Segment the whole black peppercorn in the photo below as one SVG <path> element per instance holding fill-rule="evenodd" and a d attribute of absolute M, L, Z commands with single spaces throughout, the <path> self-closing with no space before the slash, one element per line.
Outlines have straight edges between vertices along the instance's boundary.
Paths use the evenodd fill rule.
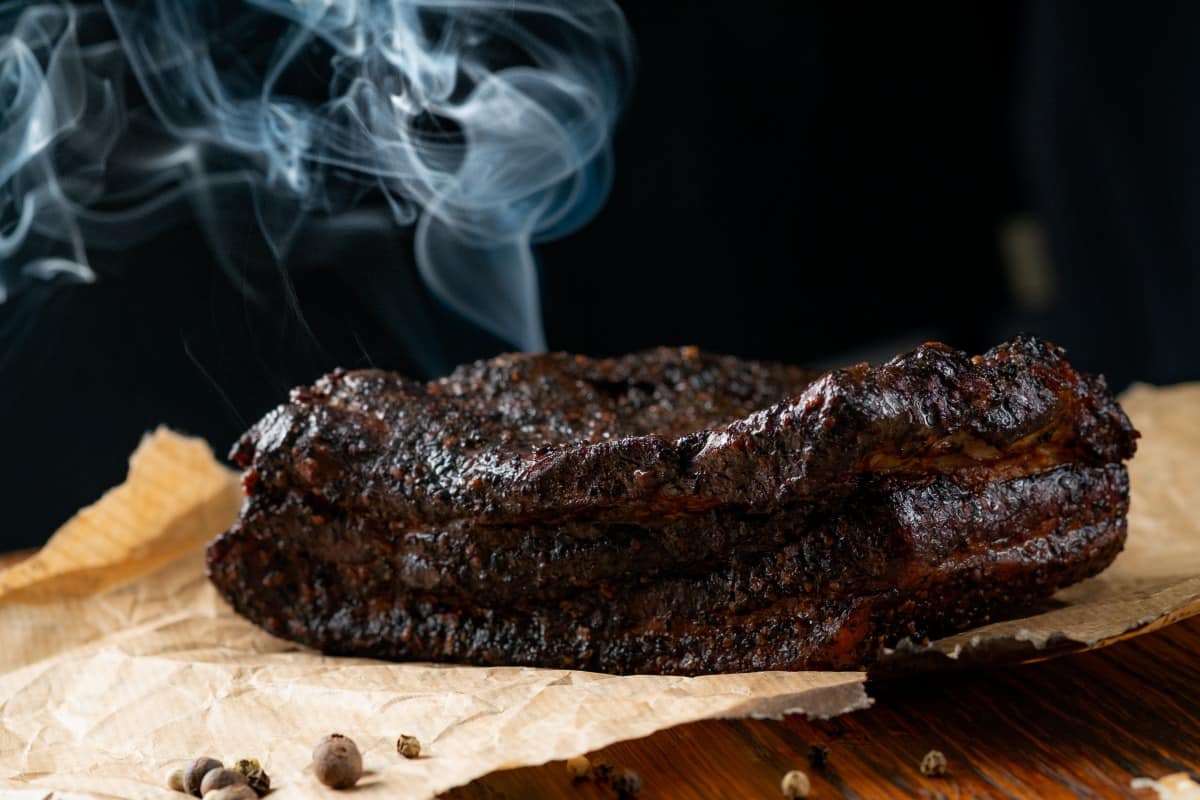
<path fill-rule="evenodd" d="M 257 759 L 241 759 L 234 763 L 233 769 L 246 777 L 248 785 L 261 797 L 270 791 L 270 777 L 262 768 Z"/>
<path fill-rule="evenodd" d="M 183 768 L 176 768 L 167 772 L 166 783 L 171 790 L 178 792 L 184 792 L 184 772 Z"/>
<path fill-rule="evenodd" d="M 184 789 L 187 793 L 197 797 L 201 797 L 201 784 L 204 777 L 209 771 L 222 768 L 223 764 L 218 760 L 208 757 L 201 757 L 195 759 L 184 768 Z"/>
<path fill-rule="evenodd" d="M 579 781 L 587 780 L 591 771 L 591 764 L 588 758 L 583 755 L 579 755 L 566 760 L 566 767 L 568 772 L 574 780 Z"/>
<path fill-rule="evenodd" d="M 256 759 L 250 759 L 238 759 L 231 768 L 245 775 L 253 771 L 261 770 L 261 763 Z"/>
<path fill-rule="evenodd" d="M 827 746 L 819 744 L 814 744 L 810 746 L 808 753 L 808 759 L 811 766 L 818 769 L 824 768 L 827 764 L 829 759 L 830 751 Z"/>
<path fill-rule="evenodd" d="M 363 772 L 361 755 L 355 743 L 345 735 L 334 733 L 322 740 L 313 751 L 313 765 L 316 776 L 322 783 L 336 789 L 343 789 L 351 787 L 359 780 Z"/>
<path fill-rule="evenodd" d="M 236 785 L 244 785 L 248 783 L 246 778 L 242 773 L 226 768 L 218 768 L 207 771 L 201 782 L 200 791 L 201 797 L 212 791 Z"/>
<path fill-rule="evenodd" d="M 637 795 L 641 788 L 641 779 L 638 773 L 630 769 L 619 769 L 613 775 L 611 781 L 611 786 L 620 798 L 631 798 Z"/>
<path fill-rule="evenodd" d="M 613 768 L 611 764 L 603 761 L 597 761 L 592 766 L 592 780 L 598 783 L 606 783 L 613 774 Z"/>
<path fill-rule="evenodd" d="M 258 796 L 250 786 L 246 784 L 238 784 L 211 791 L 207 793 L 203 796 L 203 800 L 257 800 Z"/>
<path fill-rule="evenodd" d="M 947 765 L 947 760 L 945 755 L 941 751 L 935 750 L 930 750 L 923 758 L 920 765 L 920 770 L 923 775 L 930 777 L 939 777 L 946 775 Z"/>
<path fill-rule="evenodd" d="M 781 791 L 785 800 L 802 800 L 809 797 L 811 786 L 808 776 L 804 772 L 797 770 L 792 770 L 785 774 L 781 782 Z"/>
<path fill-rule="evenodd" d="M 421 750 L 421 744 L 417 737 L 405 734 L 402 734 L 397 741 L 397 752 L 404 757 L 410 759 L 419 758 Z"/>

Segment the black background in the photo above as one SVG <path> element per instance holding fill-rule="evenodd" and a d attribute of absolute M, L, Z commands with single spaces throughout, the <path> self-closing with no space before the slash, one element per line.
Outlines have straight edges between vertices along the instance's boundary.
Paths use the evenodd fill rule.
<path fill-rule="evenodd" d="M 638 83 L 616 138 L 617 175 L 607 207 L 588 228 L 540 249 L 545 319 L 550 348 L 606 355 L 659 344 L 692 344 L 745 356 L 822 364 L 885 356 L 932 337 L 975 352 L 1023 329 L 1064 344 L 1080 367 L 1106 373 L 1117 388 L 1135 380 L 1166 382 L 1200 377 L 1200 328 L 1194 319 L 1200 294 L 1200 50 L 1200 8 L 1189 4 L 863 4 L 809 4 L 748 1 L 740 3 L 625 3 L 640 55 Z M 1 307 L 0 430 L 5 445 L 0 550 L 37 545 L 73 512 L 122 479 L 126 459 L 142 432 L 160 423 L 206 437 L 222 454 L 243 429 L 298 385 L 332 368 L 375 365 L 427 376 L 506 348 L 437 306 L 414 276 L 405 232 L 390 232 L 313 249 L 283 277 L 269 265 L 253 276 L 254 295 L 241 293 L 213 263 L 203 237 L 185 226 L 126 253 L 97 255 L 98 284 L 46 284 Z M 1006 223 L 1032 216 L 1046 232 L 1057 287 L 1052 305 L 1024 308 L 1011 292 L 1000 242 Z"/>

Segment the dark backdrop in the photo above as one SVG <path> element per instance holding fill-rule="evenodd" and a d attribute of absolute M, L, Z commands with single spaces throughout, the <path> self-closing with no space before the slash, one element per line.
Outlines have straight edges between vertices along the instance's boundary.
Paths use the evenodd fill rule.
<path fill-rule="evenodd" d="M 975 352 L 1022 328 L 1046 334 L 1068 347 L 1082 367 L 1107 373 L 1118 387 L 1132 380 L 1169 381 L 1200 377 L 1195 309 L 1200 248 L 1195 143 L 1200 141 L 1200 8 L 1187 4 L 1112 4 L 1102 14 L 1081 3 L 907 5 L 766 3 L 626 3 L 640 54 L 639 82 L 616 139 L 617 171 L 611 198 L 601 215 L 579 234 L 541 248 L 544 309 L 550 347 L 604 355 L 664 343 L 689 343 L 746 356 L 825 364 L 887 354 L 932 337 Z M 505 348 L 436 305 L 414 277 L 405 234 L 380 234 L 292 267 L 287 281 L 269 267 L 254 277 L 254 297 L 239 293 L 212 263 L 202 237 L 184 227 L 120 256 L 97 256 L 106 279 L 94 285 L 47 284 L 0 308 L 0 321 L 10 332 L 0 370 L 0 429 L 7 456 L 0 464 L 5 513 L 0 525 L 0 550 L 38 544 L 65 518 L 123 477 L 126 457 L 142 432 L 162 422 L 207 438 L 222 454 L 245 426 L 282 399 L 291 385 L 310 381 L 331 367 L 376 365 L 427 376 Z M 1013 220 L 1035 220 L 1025 240 L 1023 268 L 1002 245 Z M 1031 301 L 1013 273 L 1052 266 Z"/>

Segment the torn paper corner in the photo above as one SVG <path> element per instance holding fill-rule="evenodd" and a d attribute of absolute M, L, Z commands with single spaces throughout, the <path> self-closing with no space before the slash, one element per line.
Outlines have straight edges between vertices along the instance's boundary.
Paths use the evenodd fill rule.
<path fill-rule="evenodd" d="M 144 574 L 200 546 L 216 532 L 231 525 L 243 500 L 237 474 L 217 463 L 209 446 L 203 440 L 182 436 L 162 427 L 146 435 L 130 458 L 127 480 L 70 519 L 35 556 L 0 574 L 0 602 L 40 602 L 87 596 Z"/>

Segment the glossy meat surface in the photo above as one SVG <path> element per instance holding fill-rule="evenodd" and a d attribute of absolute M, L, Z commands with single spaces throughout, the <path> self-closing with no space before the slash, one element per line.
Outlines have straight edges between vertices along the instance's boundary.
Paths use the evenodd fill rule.
<path fill-rule="evenodd" d="M 463 367 L 444 379 L 423 385 L 381 372 L 333 373 L 260 421 L 235 447 L 249 497 L 241 522 L 208 549 L 210 577 L 237 610 L 276 634 L 332 652 L 393 658 L 580 667 L 615 672 L 697 672 L 858 666 L 902 636 L 947 633 L 1027 603 L 1107 566 L 1124 542 L 1127 485 L 1122 461 L 1132 455 L 1136 433 L 1100 380 L 1075 373 L 1057 347 L 1020 337 L 975 358 L 931 344 L 877 367 L 862 365 L 823 374 L 669 348 L 604 361 L 560 354 L 508 356 Z"/>
<path fill-rule="evenodd" d="M 491 523 L 592 515 L 621 519 L 685 512 L 729 504 L 767 509 L 804 497 L 836 501 L 864 474 L 879 472 L 1027 471 L 1070 461 L 1105 463 L 1129 458 L 1134 450 L 1130 424 L 1103 385 L 1072 370 L 1060 350 L 1039 340 L 1022 337 L 972 359 L 943 345 L 929 344 L 876 368 L 862 365 L 821 374 L 667 348 L 605 361 L 558 354 L 506 356 L 462 368 L 425 386 L 379 371 L 335 373 L 302 390 L 252 428 L 233 451 L 256 497 L 302 492 L 312 500 L 386 515 L 397 526 L 418 527 L 430 522 L 474 517 Z"/>

